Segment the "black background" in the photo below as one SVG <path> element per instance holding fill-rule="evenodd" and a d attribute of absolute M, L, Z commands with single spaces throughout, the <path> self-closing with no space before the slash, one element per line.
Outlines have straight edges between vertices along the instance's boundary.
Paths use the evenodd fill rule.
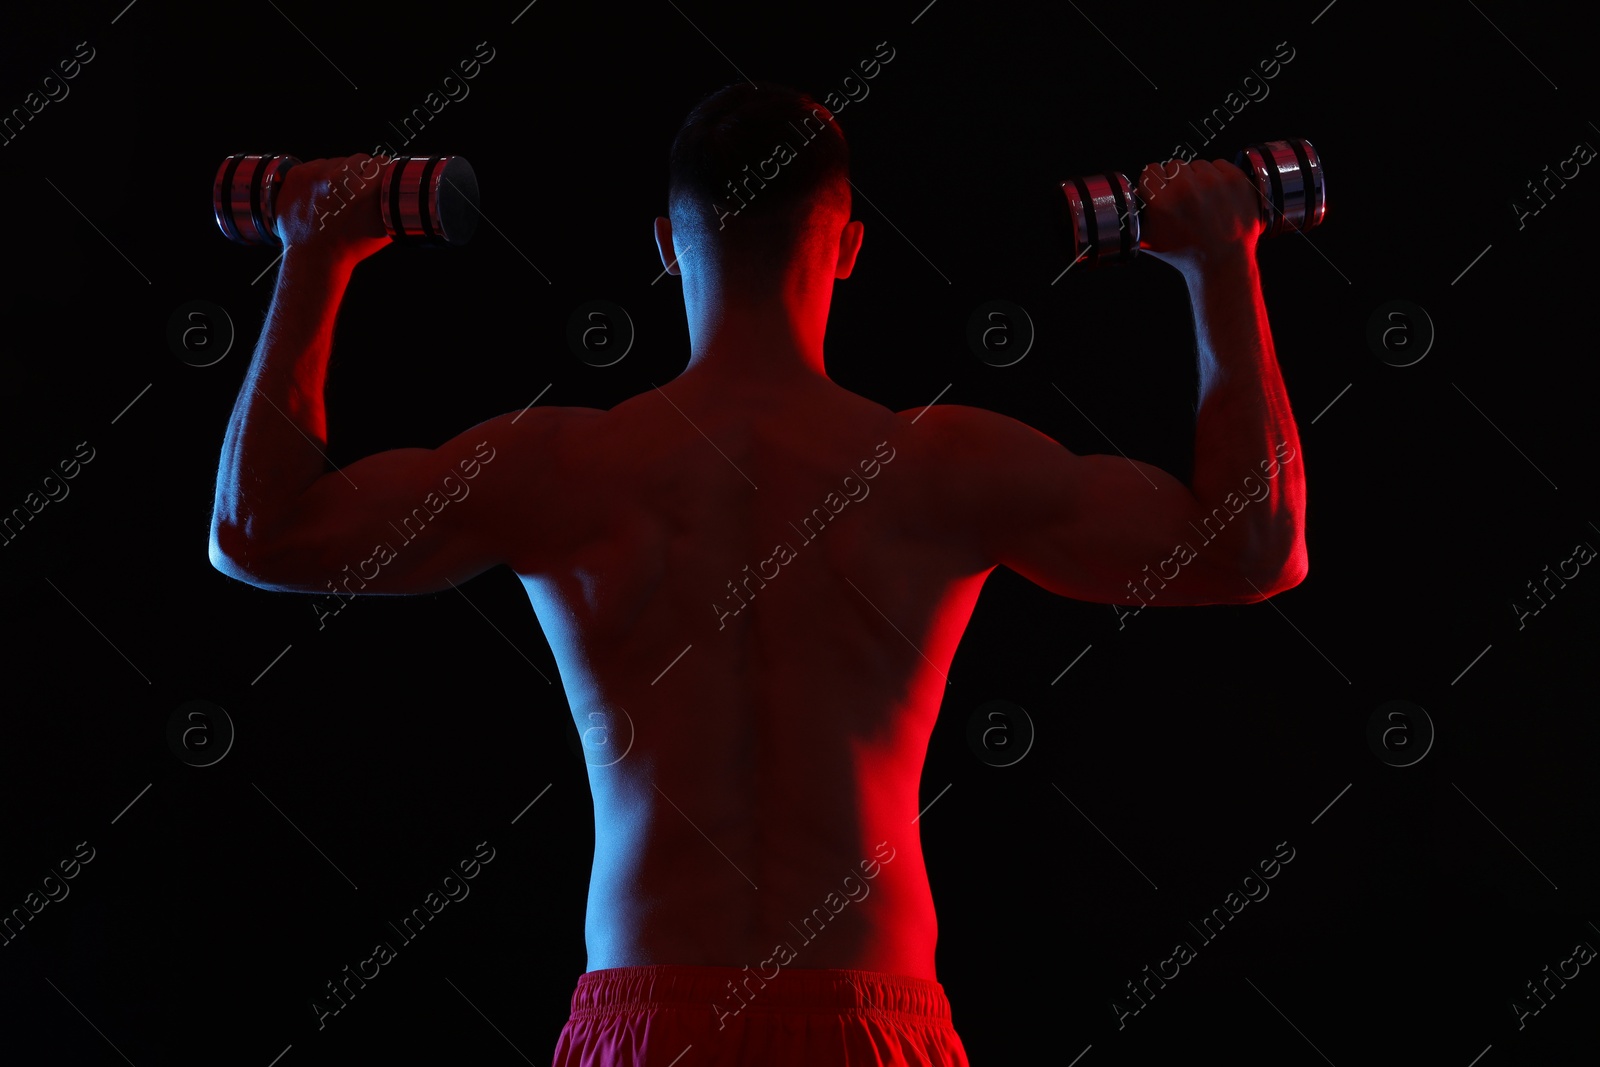
<path fill-rule="evenodd" d="M 1027 421 L 1078 453 L 1120 452 L 1185 472 L 1192 432 L 1193 342 L 1182 279 L 1159 262 L 1072 273 L 1051 229 L 1054 185 L 1067 175 L 1161 159 L 1284 41 L 1295 56 L 1202 154 L 1219 158 L 1256 139 L 1309 136 L 1327 161 L 1331 207 L 1324 227 L 1259 249 L 1274 338 L 1300 425 L 1309 490 L 1309 578 L 1265 605 L 1142 612 L 1119 630 L 1111 608 L 1054 598 L 1003 569 L 992 575 L 958 656 L 924 771 L 922 832 L 941 921 L 938 969 L 973 1063 L 1139 1063 L 1182 1054 L 1304 1062 L 1589 1063 L 1600 981 L 1588 966 L 1519 1031 L 1510 1001 L 1583 939 L 1597 945 L 1594 668 L 1598 579 L 1585 568 L 1519 630 L 1512 600 L 1583 541 L 1600 546 L 1590 443 L 1592 163 L 1519 226 L 1512 199 L 1581 141 L 1598 144 L 1590 24 L 1557 25 L 1526 4 L 1396 4 L 996 5 L 959 0 L 845 7 L 534 4 L 416 7 L 121 5 L 51 4 L 7 28 L 0 108 L 12 109 L 86 39 L 96 56 L 0 153 L 6 214 L 3 509 L 11 509 L 84 440 L 96 458 L 0 552 L 9 628 L 0 805 L 0 910 L 9 913 L 82 840 L 96 858 L 0 952 L 7 1062 L 124 1063 L 547 1062 L 585 960 L 582 924 L 594 820 L 553 659 L 518 582 L 503 568 L 437 597 L 359 599 L 320 630 L 307 598 L 250 589 L 213 571 L 204 552 L 219 443 L 273 284 L 269 253 L 218 236 L 206 198 L 219 159 L 235 150 L 325 156 L 369 150 L 485 40 L 495 57 L 408 150 L 470 157 L 491 223 L 459 251 L 388 250 L 360 267 L 341 315 L 327 401 L 335 462 L 448 436 L 529 401 L 609 407 L 683 369 L 688 342 L 677 278 L 662 278 L 649 224 L 664 207 L 667 144 L 697 98 L 746 74 L 825 94 L 887 40 L 895 57 L 838 117 L 849 136 L 866 240 L 855 276 L 838 285 L 827 345 L 833 379 L 898 411 L 933 400 L 988 407 Z M 319 1032 L 308 1003 L 483 840 L 496 858 L 439 919 Z M 564 342 L 568 315 L 594 297 L 625 306 L 639 332 L 628 358 L 604 370 L 580 363 Z M 964 342 L 972 309 L 995 297 L 1026 307 L 1038 339 L 1015 367 L 986 366 Z M 966 745 L 967 716 L 997 697 L 1027 708 L 1038 740 L 1016 766 L 988 767 Z M 224 761 L 191 768 L 167 747 L 168 717 L 191 698 L 225 706 L 238 734 Z M 165 343 L 169 316 L 195 298 L 225 307 L 239 337 L 217 365 L 187 366 Z M 1394 698 L 1427 708 L 1438 736 L 1415 766 L 1387 767 L 1365 740 L 1373 709 Z M 1394 298 L 1425 307 L 1438 336 L 1421 363 L 1389 366 L 1366 343 L 1369 318 Z M 1282 841 L 1295 857 L 1212 945 L 1188 929 Z M 1111 1001 L 1185 939 L 1200 955 L 1119 1032 Z"/>

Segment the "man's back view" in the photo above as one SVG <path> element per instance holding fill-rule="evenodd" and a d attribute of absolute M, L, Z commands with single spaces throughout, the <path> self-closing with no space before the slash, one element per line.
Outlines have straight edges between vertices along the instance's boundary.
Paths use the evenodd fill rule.
<path fill-rule="evenodd" d="M 830 383 L 821 351 L 834 279 L 849 276 L 864 232 L 850 214 L 846 143 L 828 111 L 791 89 L 737 85 L 712 95 L 691 113 L 673 146 L 669 215 L 655 224 L 664 265 L 683 279 L 693 355 L 680 378 L 608 410 L 536 408 L 491 420 L 437 449 L 380 453 L 333 474 L 303 435 L 325 442 L 320 395 L 333 313 L 353 265 L 381 245 L 372 228 L 311 228 L 323 167 L 284 192 L 285 259 L 273 310 L 226 441 L 213 526 L 212 558 L 225 572 L 269 588 L 317 592 L 353 558 L 369 557 L 355 593 L 433 592 L 504 562 L 520 575 L 557 660 L 588 759 L 597 833 L 586 928 L 588 963 L 556 1054 L 557 1065 L 638 1064 L 738 1064 L 965 1064 L 933 962 L 937 928 L 915 820 L 923 759 L 957 645 L 987 573 L 1003 564 L 1059 594 L 1108 603 L 1247 603 L 1297 584 L 1305 571 L 1298 441 L 1272 353 L 1252 257 L 1259 228 L 1253 192 L 1237 173 L 1195 162 L 1152 205 L 1151 250 L 1186 272 L 1195 299 L 1202 371 L 1194 491 L 1154 468 L 1117 457 L 1078 457 L 1004 416 L 954 405 L 896 414 Z M 474 481 L 456 504 L 429 504 L 445 479 Z M 254 410 L 255 395 L 281 398 L 281 413 Z"/>

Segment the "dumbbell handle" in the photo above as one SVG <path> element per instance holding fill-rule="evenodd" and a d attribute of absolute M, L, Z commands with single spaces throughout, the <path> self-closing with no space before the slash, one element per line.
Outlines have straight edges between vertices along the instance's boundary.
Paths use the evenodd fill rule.
<path fill-rule="evenodd" d="M 478 223 L 479 187 L 471 164 L 461 156 L 395 157 L 381 162 L 381 214 L 384 227 L 393 241 L 434 246 L 465 244 L 471 237 Z M 216 221 L 223 234 L 238 243 L 281 248 L 276 229 L 277 200 L 287 172 L 302 161 L 292 156 L 239 154 L 227 157 L 218 168 L 213 187 L 213 204 Z M 354 190 L 365 186 L 367 179 L 352 169 L 349 175 L 335 180 L 335 211 Z"/>
<path fill-rule="evenodd" d="M 1138 189 L 1119 171 L 1072 178 L 1060 184 L 1066 202 L 1062 235 L 1075 261 L 1086 259 L 1088 267 L 1133 259 L 1139 252 L 1141 218 L 1145 200 Z M 1320 156 L 1310 142 L 1301 138 L 1252 144 L 1239 152 L 1234 163 L 1246 174 L 1260 198 L 1263 235 L 1269 237 L 1294 230 L 1304 232 L 1322 223 L 1326 209 L 1325 175 Z"/>

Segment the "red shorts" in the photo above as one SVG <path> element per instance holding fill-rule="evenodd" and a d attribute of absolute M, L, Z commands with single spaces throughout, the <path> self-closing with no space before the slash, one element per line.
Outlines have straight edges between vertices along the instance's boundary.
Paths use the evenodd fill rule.
<path fill-rule="evenodd" d="M 754 969 L 657 965 L 603 969 L 581 974 L 553 1061 L 554 1067 L 920 1067 L 969 1067 L 965 1050 L 952 1025 L 948 1001 L 939 982 L 861 970 L 784 968 L 765 982 Z"/>

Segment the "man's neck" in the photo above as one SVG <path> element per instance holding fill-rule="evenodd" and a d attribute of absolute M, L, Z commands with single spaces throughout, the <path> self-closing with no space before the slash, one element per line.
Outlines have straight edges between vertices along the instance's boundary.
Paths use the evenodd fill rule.
<path fill-rule="evenodd" d="M 757 294 L 729 291 L 723 287 L 686 285 L 685 294 L 692 355 L 685 374 L 716 376 L 720 380 L 780 384 L 802 379 L 826 379 L 823 346 L 832 288 L 830 278 L 827 285 L 789 286 L 784 290 Z"/>

